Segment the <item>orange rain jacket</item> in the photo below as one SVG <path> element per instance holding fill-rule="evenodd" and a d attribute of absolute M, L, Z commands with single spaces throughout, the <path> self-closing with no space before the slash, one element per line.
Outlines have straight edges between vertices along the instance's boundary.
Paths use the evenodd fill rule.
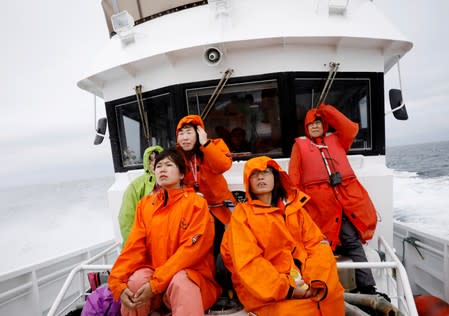
<path fill-rule="evenodd" d="M 231 192 L 229 191 L 227 182 L 223 175 L 223 173 L 230 169 L 232 165 L 232 158 L 228 147 L 222 139 L 211 139 L 205 146 L 201 146 L 200 149 L 204 154 L 202 162 L 197 158 L 196 164 L 199 174 L 199 191 L 203 194 L 209 205 L 211 212 L 224 224 L 229 223 L 231 213 L 228 207 L 224 206 L 224 201 L 231 201 L 235 206 L 235 200 Z M 188 115 L 180 120 L 177 126 L 176 135 L 182 127 L 187 124 L 198 126 L 205 127 L 201 117 L 197 115 Z M 186 161 L 187 171 L 184 180 L 185 185 L 193 186 L 195 181 L 190 166 L 191 161 Z M 191 164 L 194 165 L 194 160 Z"/>
<path fill-rule="evenodd" d="M 367 192 L 356 177 L 350 166 L 346 154 L 358 132 L 358 125 L 350 120 L 334 107 L 330 105 L 321 104 L 318 109 L 309 110 L 305 119 L 305 129 L 308 138 L 301 137 L 297 138 L 292 150 L 289 166 L 289 173 L 292 183 L 310 196 L 312 200 L 307 209 L 312 218 L 326 236 L 334 251 L 339 243 L 339 235 L 343 212 L 356 228 L 361 239 L 364 242 L 372 238 L 377 224 L 377 216 L 375 208 Z M 342 183 L 334 187 L 330 185 L 328 176 L 319 181 L 304 180 L 320 177 L 309 173 L 320 167 L 328 175 L 321 153 L 315 144 L 328 146 L 328 151 L 335 154 L 328 160 L 338 169 L 339 164 L 342 169 Z M 320 137 L 311 141 L 307 126 L 317 119 L 321 119 L 325 134 L 329 125 L 336 129 L 335 133 Z M 311 165 L 313 159 L 315 168 L 305 168 L 304 165 Z"/>
<path fill-rule="evenodd" d="M 240 300 L 246 309 L 259 315 L 307 315 L 330 315 L 335 316 L 344 315 L 344 303 L 343 294 L 344 290 L 339 281 L 336 266 L 336 262 L 331 250 L 323 235 L 304 209 L 309 197 L 298 190 L 292 188 L 288 176 L 275 161 L 268 157 L 262 156 L 247 161 L 244 170 L 244 180 L 247 202 L 238 204 L 232 215 L 230 223 L 225 233 L 221 247 L 221 253 L 226 267 L 231 271 L 233 284 Z M 252 200 L 249 191 L 249 177 L 254 170 L 265 170 L 267 165 L 279 171 L 282 186 L 288 190 L 288 197 L 284 209 L 265 204 L 258 200 Z M 309 299 L 286 299 L 290 288 L 296 286 L 289 273 L 291 269 L 295 267 L 294 259 L 299 260 L 301 264 L 299 268 L 305 282 L 313 287 L 315 283 L 325 284 L 328 293 L 319 303 Z"/>
<path fill-rule="evenodd" d="M 163 293 L 167 288 L 173 276 L 181 270 L 185 270 L 192 281 L 200 287 L 204 308 L 206 309 L 213 305 L 222 291 L 214 280 L 215 266 L 212 251 L 214 236 L 214 229 L 213 218 L 209 213 L 205 199 L 196 194 L 192 188 L 180 188 L 182 189 L 161 190 L 143 198 L 137 205 L 135 222 L 123 250 L 113 266 L 109 279 L 109 285 L 115 300 L 119 299 L 122 292 L 127 286 L 128 279 L 136 270 L 147 267 L 154 270 L 150 283 L 152 290 L 155 294 Z"/>

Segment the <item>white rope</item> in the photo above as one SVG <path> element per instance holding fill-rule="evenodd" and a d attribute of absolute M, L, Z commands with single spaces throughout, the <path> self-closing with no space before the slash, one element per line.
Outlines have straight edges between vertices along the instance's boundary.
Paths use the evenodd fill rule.
<path fill-rule="evenodd" d="M 202 119 L 204 121 L 220 95 L 229 78 L 230 78 L 233 73 L 234 69 L 227 69 L 216 87 L 209 100 L 200 116 Z"/>
<path fill-rule="evenodd" d="M 318 107 L 321 103 L 325 101 L 332 85 L 334 79 L 338 70 L 340 63 L 336 62 L 329 62 L 329 65 L 330 69 L 329 74 L 324 86 L 321 94 L 315 106 L 316 107 Z"/>

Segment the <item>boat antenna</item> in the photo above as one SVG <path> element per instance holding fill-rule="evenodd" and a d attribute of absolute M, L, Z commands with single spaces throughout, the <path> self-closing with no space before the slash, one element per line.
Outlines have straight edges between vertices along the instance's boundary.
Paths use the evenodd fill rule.
<path fill-rule="evenodd" d="M 200 115 L 203 121 L 205 120 L 210 111 L 213 107 L 216 101 L 220 95 L 229 78 L 230 78 L 233 73 L 234 70 L 229 68 L 225 71 L 223 75 L 211 96 L 205 107 Z"/>
<path fill-rule="evenodd" d="M 330 68 L 327 80 L 326 81 L 320 96 L 317 102 L 314 107 L 317 107 L 326 100 L 328 93 L 329 92 L 335 77 L 339 67 L 340 63 L 331 61 L 330 63 L 329 61 L 329 68 Z"/>
<path fill-rule="evenodd" d="M 145 139 L 147 140 L 147 146 L 151 146 L 150 138 L 151 140 L 151 134 L 149 126 L 148 119 L 147 115 L 145 115 L 143 100 L 142 95 L 142 85 L 137 85 L 134 89 L 136 93 L 136 95 L 138 106 L 140 116 Z"/>

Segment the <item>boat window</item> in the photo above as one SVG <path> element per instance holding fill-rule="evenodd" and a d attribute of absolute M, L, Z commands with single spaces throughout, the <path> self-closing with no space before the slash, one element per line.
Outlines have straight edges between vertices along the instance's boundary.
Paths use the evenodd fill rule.
<path fill-rule="evenodd" d="M 339 79 L 334 80 L 325 102 L 336 107 L 353 121 L 359 124 L 359 131 L 354 141 L 350 151 L 359 150 L 372 150 L 372 135 L 370 95 L 370 80 L 361 78 L 353 79 L 349 78 Z M 320 96 L 325 80 L 321 78 L 296 78 L 295 83 L 295 97 L 296 105 L 297 129 L 296 134 L 300 136 L 304 136 L 304 120 L 306 112 L 313 106 Z"/>
<path fill-rule="evenodd" d="M 170 93 L 143 98 L 144 110 L 144 114 L 148 120 L 150 128 L 150 143 L 146 139 L 138 107 L 137 101 L 133 101 L 116 105 L 116 112 L 120 145 L 120 150 L 123 167 L 137 166 L 142 165 L 142 159 L 145 149 L 150 145 L 159 145 L 166 148 L 174 145 L 175 133 L 175 128 L 173 120 L 174 112 L 172 99 Z"/>
<path fill-rule="evenodd" d="M 246 158 L 257 155 L 265 154 L 275 158 L 282 155 L 279 101 L 277 81 L 273 80 L 243 83 L 228 85 L 224 88 L 214 105 L 205 119 L 206 131 L 210 138 L 222 138 L 226 143 L 231 151 L 234 158 Z M 201 114 L 216 87 L 203 87 L 186 90 L 187 105 L 189 114 Z"/>

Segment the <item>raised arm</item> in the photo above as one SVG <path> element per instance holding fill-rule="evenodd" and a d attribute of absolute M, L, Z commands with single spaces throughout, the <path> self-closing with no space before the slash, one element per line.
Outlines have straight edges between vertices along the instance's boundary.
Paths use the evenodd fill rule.
<path fill-rule="evenodd" d="M 231 168 L 232 164 L 232 157 L 228 147 L 222 139 L 211 139 L 205 146 L 201 146 L 201 149 L 204 154 L 204 161 L 210 166 L 212 171 L 217 174 L 223 173 Z"/>
<path fill-rule="evenodd" d="M 340 143 L 347 152 L 351 146 L 353 141 L 357 134 L 359 129 L 358 124 L 352 121 L 337 109 L 331 105 L 321 104 L 318 109 L 318 113 L 323 117 L 326 122 L 336 130 L 335 134 L 338 138 Z"/>

